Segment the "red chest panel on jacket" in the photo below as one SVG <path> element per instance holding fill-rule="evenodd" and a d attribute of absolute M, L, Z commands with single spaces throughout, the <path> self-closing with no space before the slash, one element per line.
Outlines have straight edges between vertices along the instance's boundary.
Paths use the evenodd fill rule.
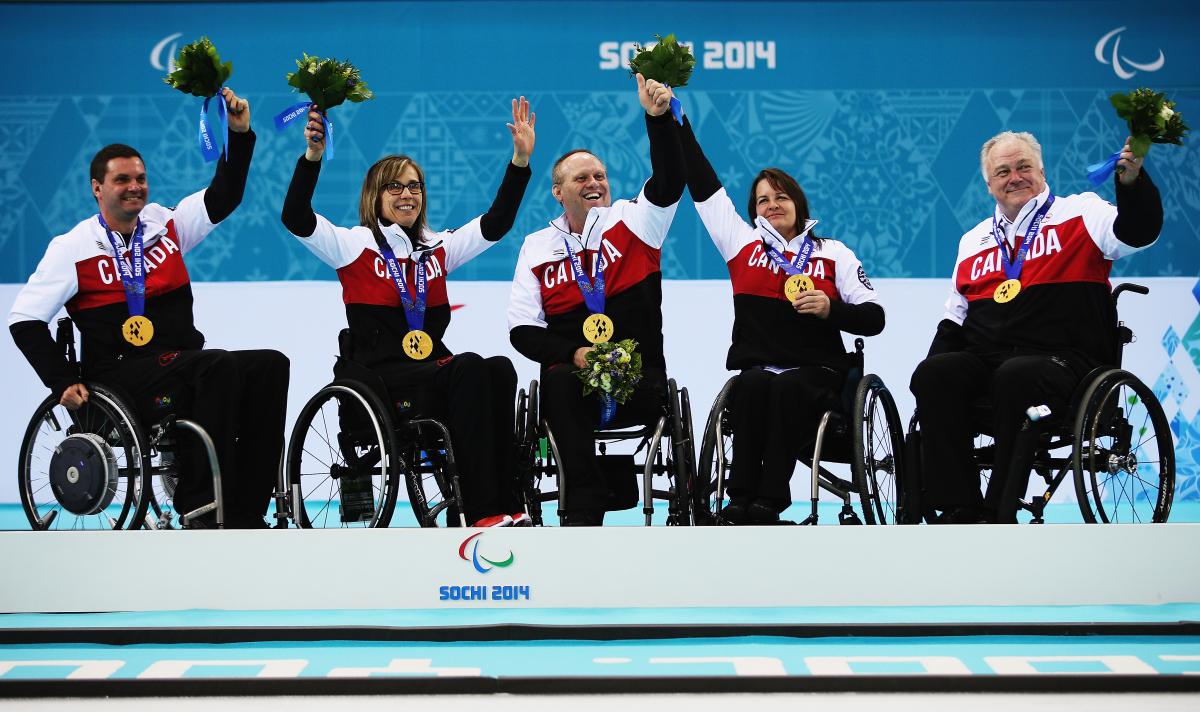
<path fill-rule="evenodd" d="M 338 276 L 343 289 L 343 301 L 347 304 L 366 304 L 396 307 L 402 305 L 395 283 L 388 274 L 384 258 L 375 250 L 365 249 L 353 262 L 337 270 Z M 448 301 L 444 266 L 445 254 L 443 248 L 437 248 L 424 260 L 427 292 L 427 307 L 444 305 Z M 406 258 L 398 258 L 405 275 L 405 283 L 410 295 L 415 295 L 415 263 Z"/>
<path fill-rule="evenodd" d="M 605 271 L 605 295 L 615 295 L 638 284 L 648 276 L 660 271 L 661 253 L 640 240 L 624 224 L 619 222 L 603 234 L 600 247 L 607 265 Z M 544 313 L 548 315 L 559 314 L 573 310 L 584 302 L 564 246 L 562 259 L 537 265 L 532 270 L 540 285 Z M 589 278 L 594 281 L 597 250 L 590 249 L 580 257 Z"/>
<path fill-rule="evenodd" d="M 109 255 L 98 255 L 76 262 L 78 292 L 66 305 L 69 311 L 89 309 L 126 301 L 125 293 L 119 268 Z M 189 277 L 175 234 L 173 223 L 167 223 L 168 232 L 151 247 L 144 250 L 146 300 L 151 299 L 174 290 L 188 283 Z M 122 257 L 128 259 L 128 251 Z"/>
<path fill-rule="evenodd" d="M 1058 225 L 1043 227 L 1030 245 L 1019 277 L 1023 288 L 1045 284 L 1076 282 L 1107 283 L 1112 263 L 1103 256 L 1087 231 L 1082 217 L 1073 217 Z M 978 253 L 961 261 L 956 269 L 956 288 L 969 301 L 985 298 L 992 298 L 996 288 L 1008 278 L 1004 270 L 1000 249 L 993 241 L 990 247 L 982 246 Z"/>
<path fill-rule="evenodd" d="M 733 259 L 727 263 L 734 294 L 745 294 L 785 300 L 784 285 L 789 275 L 777 265 L 764 248 L 762 242 L 754 242 L 744 246 Z M 836 285 L 836 264 L 834 260 L 814 255 L 802 271 L 813 280 L 815 288 L 827 294 L 831 300 L 841 300 Z M 785 259 L 790 260 L 796 256 L 790 252 L 784 254 Z"/>

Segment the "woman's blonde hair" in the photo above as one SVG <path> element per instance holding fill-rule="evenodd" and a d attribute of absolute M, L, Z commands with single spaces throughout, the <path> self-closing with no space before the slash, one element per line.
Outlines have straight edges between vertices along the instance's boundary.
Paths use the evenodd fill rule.
<path fill-rule="evenodd" d="M 417 162 L 407 155 L 389 155 L 377 161 L 367 172 L 362 185 L 359 210 L 360 223 L 371 230 L 378 242 L 384 239 L 379 226 L 381 198 L 386 184 L 398 180 L 400 175 L 410 166 L 415 170 L 421 183 L 425 183 L 423 171 Z M 427 201 L 423 191 L 419 212 L 412 228 L 418 237 L 423 233 L 427 219 Z"/>

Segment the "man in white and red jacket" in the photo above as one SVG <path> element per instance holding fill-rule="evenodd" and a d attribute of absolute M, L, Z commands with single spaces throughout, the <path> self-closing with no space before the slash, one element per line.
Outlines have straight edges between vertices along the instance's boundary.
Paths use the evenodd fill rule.
<path fill-rule="evenodd" d="M 1006 131 L 985 142 L 981 152 L 981 171 L 996 204 L 994 213 L 962 236 L 946 309 L 926 359 L 917 367 L 911 382 L 922 432 L 922 469 L 926 508 L 941 512 L 937 521 L 950 523 L 1015 522 L 1018 497 L 1024 494 L 1030 467 L 1028 447 L 1016 444 L 1028 408 L 1046 404 L 1055 415 L 1064 413 L 1074 389 L 1092 368 L 1115 362 L 1118 346 L 1115 342 L 1116 319 L 1109 278 L 1113 260 L 1152 245 L 1162 228 L 1163 216 L 1160 194 L 1127 142 L 1121 153 L 1116 183 L 1116 207 L 1092 192 L 1055 198 L 1046 183 L 1040 144 L 1031 134 Z M 995 457 L 986 495 L 981 494 L 972 459 L 971 401 L 986 395 L 993 405 Z"/>
<path fill-rule="evenodd" d="M 636 199 L 611 201 L 605 166 L 598 157 L 583 149 L 566 153 L 552 167 L 552 193 L 565 211 L 546 228 L 527 236 L 519 256 L 508 309 L 511 343 L 520 353 L 541 365 L 540 408 L 556 439 L 567 481 L 563 526 L 600 526 L 610 492 L 594 453 L 593 432 L 600 422 L 600 400 L 595 396 L 584 397 L 576 371 L 584 367 L 586 353 L 592 348 L 583 333 L 584 321 L 601 312 L 612 320 L 611 340 L 635 339 L 643 359 L 643 378 L 628 402 L 617 407 L 617 421 L 650 417 L 660 411 L 666 397 L 666 370 L 663 352 L 660 251 L 686 183 L 677 125 L 669 113 L 670 88 L 638 76 L 638 95 L 646 116 L 652 174 Z M 603 280 L 603 309 L 588 304 L 570 257 L 575 254 L 590 286 L 597 288 L 600 274 Z"/>
<path fill-rule="evenodd" d="M 113 386 L 129 396 L 145 425 L 159 420 L 170 409 L 199 423 L 213 437 L 221 469 L 228 527 L 261 528 L 282 454 L 289 360 L 278 351 L 228 351 L 204 348 L 205 337 L 194 325 L 191 281 L 183 258 L 241 203 L 255 141 L 248 103 L 226 88 L 221 99 L 228 105 L 229 142 L 207 189 L 186 197 L 173 209 L 150 202 L 146 167 L 136 149 L 117 143 L 102 148 L 91 161 L 91 187 L 100 211 L 51 241 L 40 264 L 16 298 L 9 317 L 9 332 L 44 384 L 72 411 L 86 405 L 89 395 L 85 380 Z M 197 445 L 185 448 L 185 459 L 174 495 L 175 510 L 182 514 L 213 500 L 212 483 L 204 451 Z M 64 305 L 82 335 L 81 371 L 72 367 L 51 337 L 47 324 Z M 190 524 L 203 528 L 215 523 L 211 513 Z"/>

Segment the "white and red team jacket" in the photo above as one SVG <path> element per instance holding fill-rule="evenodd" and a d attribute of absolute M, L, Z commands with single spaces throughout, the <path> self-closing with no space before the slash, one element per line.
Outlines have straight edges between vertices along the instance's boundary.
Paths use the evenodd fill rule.
<path fill-rule="evenodd" d="M 514 346 L 525 356 L 544 365 L 570 363 L 576 349 L 590 345 L 583 336 L 582 323 L 590 314 L 576 280 L 564 242 L 568 241 L 594 285 L 598 265 L 604 264 L 606 314 L 614 321 L 614 340 L 635 338 L 645 366 L 664 369 L 661 303 L 661 249 L 679 202 L 659 208 L 646 197 L 644 190 L 634 200 L 619 200 L 609 207 L 595 207 L 590 210 L 581 235 L 571 233 L 565 215 L 557 217 L 548 227 L 527 236 L 520 251 L 510 295 L 508 322 Z M 537 327 L 534 332 L 520 327 Z"/>
<path fill-rule="evenodd" d="M 1029 248 L 1020 273 L 1021 290 L 1014 300 L 1000 304 L 993 299 L 996 288 L 1007 279 L 999 248 L 993 236 L 993 218 L 985 219 L 961 237 L 944 318 L 962 326 L 967 349 L 983 353 L 1024 352 L 1059 354 L 1093 366 L 1111 362 L 1115 354 L 1115 319 L 1109 276 L 1114 260 L 1145 249 L 1119 241 L 1114 231 L 1118 208 L 1092 192 L 1055 198 Z M 1034 213 L 1050 198 L 1050 186 L 1023 207 L 1015 221 L 1007 221 L 997 209 L 996 218 L 1009 245 L 1019 249 Z"/>
<path fill-rule="evenodd" d="M 81 222 L 65 234 L 53 238 L 37 268 L 15 300 L 9 318 L 9 325 L 32 320 L 48 323 L 64 305 L 82 335 L 83 362 L 96 367 L 132 354 L 142 355 L 203 347 L 204 337 L 194 326 L 190 280 L 183 256 L 198 245 L 214 229 L 204 201 L 205 190 L 187 196 L 175 209 L 149 202 L 139 216 L 144 225 L 143 250 L 145 265 L 145 315 L 154 325 L 153 341 L 143 347 L 135 347 L 124 340 L 120 328 L 129 315 L 122 275 L 108 237 L 96 215 Z M 121 234 L 113 233 L 122 259 L 129 260 L 129 248 Z"/>
<path fill-rule="evenodd" d="M 751 226 L 739 215 L 723 187 L 705 201 L 696 203 L 696 209 L 728 269 L 732 285 L 735 317 L 726 367 L 734 371 L 763 365 L 785 368 L 814 364 L 838 367 L 844 365 L 846 355 L 841 336 L 840 305 L 878 304 L 876 293 L 857 257 L 844 243 L 830 238 L 819 238 L 802 273 L 812 278 L 814 288 L 827 294 L 831 303 L 830 319 L 796 313 L 784 292 L 784 285 L 789 275 L 768 255 L 767 246 L 772 246 L 790 262 L 803 246 L 804 234 L 787 241 L 762 217 Z M 806 235 L 817 222 L 811 219 L 805 229 Z M 881 322 L 872 332 L 877 333 L 883 327 Z"/>
<path fill-rule="evenodd" d="M 308 237 L 296 236 L 299 241 L 323 262 L 336 270 L 341 287 L 349 325 L 354 342 L 354 360 L 368 366 L 396 359 L 410 360 L 401 350 L 402 337 L 410 328 L 396 285 L 388 273 L 385 261 L 371 231 L 364 226 L 338 227 L 317 213 L 315 231 Z M 404 271 L 405 285 L 415 300 L 417 259 L 423 258 L 427 290 L 423 329 L 434 340 L 434 349 L 429 358 L 435 360 L 452 354 L 442 341 L 451 317 L 446 282 L 447 275 L 498 242 L 485 240 L 480 228 L 481 217 L 477 217 L 459 229 L 434 232 L 426 227 L 416 247 L 398 225 L 379 226 Z"/>

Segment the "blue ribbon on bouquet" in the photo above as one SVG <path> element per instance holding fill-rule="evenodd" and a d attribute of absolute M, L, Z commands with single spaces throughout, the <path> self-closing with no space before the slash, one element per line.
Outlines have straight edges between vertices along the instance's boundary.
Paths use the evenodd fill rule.
<path fill-rule="evenodd" d="M 291 106 L 281 112 L 274 117 L 274 122 L 277 130 L 282 130 L 291 122 L 303 116 L 307 121 L 307 115 L 313 104 L 311 101 L 304 101 Z M 332 125 L 325 114 L 321 114 L 321 118 L 325 137 L 325 160 L 332 160 L 334 156 Z"/>
<path fill-rule="evenodd" d="M 205 162 L 211 162 L 217 159 L 222 153 L 221 149 L 217 147 L 212 135 L 208 119 L 208 113 L 210 101 L 215 98 L 217 102 L 218 119 L 221 125 L 223 134 L 223 144 L 226 161 L 228 158 L 228 135 L 229 131 L 226 104 L 222 93 L 225 87 L 221 87 L 214 96 L 205 98 L 201 107 L 199 119 L 199 145 Z"/>
<path fill-rule="evenodd" d="M 617 403 L 611 394 L 601 392 L 600 427 L 603 428 L 614 419 L 617 408 Z"/>
<path fill-rule="evenodd" d="M 671 114 L 678 124 L 682 126 L 683 122 L 683 113 L 682 106 L 678 99 L 672 96 L 669 102 L 669 106 Z"/>
<path fill-rule="evenodd" d="M 1115 171 L 1118 162 L 1122 153 L 1118 151 L 1110 156 L 1104 161 L 1087 166 L 1088 173 L 1087 177 L 1093 186 L 1098 186 L 1103 183 L 1111 177 Z"/>

